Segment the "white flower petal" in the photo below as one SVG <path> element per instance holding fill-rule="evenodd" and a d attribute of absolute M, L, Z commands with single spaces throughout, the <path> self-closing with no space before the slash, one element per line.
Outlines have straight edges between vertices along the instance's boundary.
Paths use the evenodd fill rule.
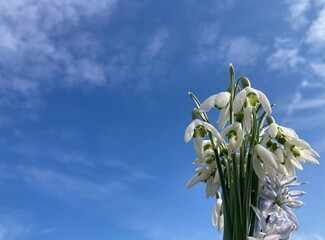
<path fill-rule="evenodd" d="M 184 140 L 187 144 L 192 138 L 194 133 L 195 125 L 195 121 L 191 122 L 188 126 L 185 131 Z"/>
<path fill-rule="evenodd" d="M 248 107 L 244 108 L 244 113 L 245 125 L 247 129 L 247 132 L 250 132 L 252 125 L 253 118 L 252 115 L 252 107 L 250 106 L 246 106 Z"/>
<path fill-rule="evenodd" d="M 301 170 L 303 170 L 303 168 L 300 162 L 295 158 L 289 158 L 290 163 L 298 169 Z"/>
<path fill-rule="evenodd" d="M 206 185 L 206 196 L 207 198 L 211 197 L 215 195 L 218 189 L 218 185 L 214 183 L 213 178 L 211 177 L 207 180 Z"/>
<path fill-rule="evenodd" d="M 274 153 L 275 153 L 276 156 L 278 160 L 282 163 L 284 162 L 284 154 L 282 149 L 281 148 L 277 148 Z"/>
<path fill-rule="evenodd" d="M 320 164 L 314 157 L 310 156 L 306 150 L 302 150 L 301 152 L 300 150 L 300 156 L 296 158 L 299 160 L 303 159 L 314 164 L 320 165 L 318 164 Z"/>
<path fill-rule="evenodd" d="M 283 135 L 288 138 L 298 138 L 298 136 L 294 130 L 293 129 L 281 126 L 279 126 L 279 128 Z"/>
<path fill-rule="evenodd" d="M 233 110 L 236 115 L 239 111 L 240 111 L 243 106 L 246 99 L 246 92 L 245 88 L 236 95 L 233 102 Z"/>
<path fill-rule="evenodd" d="M 276 169 L 278 168 L 277 163 L 270 151 L 262 146 L 263 145 L 257 144 L 255 147 L 255 149 L 258 155 L 263 161 L 267 165 Z"/>
<path fill-rule="evenodd" d="M 203 139 L 200 137 L 195 137 L 193 141 L 195 152 L 196 150 L 197 156 L 201 159 L 203 159 Z"/>
<path fill-rule="evenodd" d="M 230 125 L 223 129 L 221 133 L 222 138 L 223 138 L 232 130 L 234 130 L 234 124 L 233 124 L 231 125 Z"/>
<path fill-rule="evenodd" d="M 215 103 L 214 101 L 215 105 L 216 105 L 220 108 L 224 108 L 229 102 L 231 94 L 228 92 L 222 92 L 218 94 L 217 95 L 215 99 Z"/>
<path fill-rule="evenodd" d="M 268 134 L 272 137 L 270 138 L 275 138 L 277 134 L 278 128 L 277 124 L 273 123 L 272 122 L 269 126 L 268 130 Z"/>
<path fill-rule="evenodd" d="M 218 127 L 221 131 L 225 126 L 225 125 L 229 118 L 229 108 L 230 108 L 228 104 L 227 106 L 221 109 L 220 112 L 219 117 L 217 122 L 218 126 Z"/>
<path fill-rule="evenodd" d="M 211 132 L 213 136 L 217 139 L 218 143 L 218 146 L 223 140 L 223 139 L 220 134 L 214 127 L 214 126 L 210 124 L 205 122 L 201 122 L 204 127 Z"/>
<path fill-rule="evenodd" d="M 187 189 L 193 186 L 202 180 L 201 179 L 196 173 L 188 182 L 186 185 L 186 189 Z"/>
<path fill-rule="evenodd" d="M 222 201 L 219 197 L 216 201 L 212 211 L 212 225 L 215 227 L 220 226 L 221 221 L 220 221 L 222 209 Z"/>
<path fill-rule="evenodd" d="M 268 99 L 264 93 L 258 90 L 256 90 L 258 93 L 259 99 L 262 106 L 267 114 L 271 114 L 272 113 L 272 109 L 270 103 Z"/>
<path fill-rule="evenodd" d="M 254 158 L 253 161 L 253 168 L 256 174 L 260 180 L 263 180 L 265 176 L 265 173 L 261 162 L 256 158 Z"/>
<path fill-rule="evenodd" d="M 214 94 L 216 95 L 213 95 L 206 99 L 201 105 L 199 109 L 199 112 L 207 112 L 214 106 L 216 97 L 218 96 L 218 94 Z"/>
<path fill-rule="evenodd" d="M 239 124 L 239 125 L 236 132 L 237 134 L 237 140 L 234 147 L 235 151 L 237 151 L 241 146 L 244 138 L 244 134 L 243 130 L 241 126 L 241 124 Z"/>

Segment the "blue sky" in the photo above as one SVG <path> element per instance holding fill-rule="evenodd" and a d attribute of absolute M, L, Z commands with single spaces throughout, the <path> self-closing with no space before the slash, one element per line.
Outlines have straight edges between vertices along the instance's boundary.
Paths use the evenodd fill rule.
<path fill-rule="evenodd" d="M 221 239 L 211 224 L 212 199 L 206 200 L 203 185 L 185 191 L 185 185 L 195 169 L 191 163 L 195 157 L 192 145 L 183 143 L 184 130 L 191 120 L 191 111 L 194 106 L 186 93 L 191 90 L 202 100 L 215 93 L 226 90 L 229 81 L 228 68 L 230 61 L 234 64 L 237 76 L 248 76 L 254 87 L 266 93 L 272 103 L 277 103 L 273 113 L 278 123 L 293 128 L 319 152 L 321 165 L 304 164 L 304 171 L 298 173 L 300 181 L 306 180 L 311 183 L 301 187 L 308 194 L 302 198 L 306 205 L 297 211 L 300 227 L 295 239 L 325 240 L 325 198 L 324 183 L 325 165 L 322 160 L 325 153 L 324 123 L 325 111 L 325 0 L 275 1 L 230 0 L 216 1 L 161 1 L 97 0 L 92 2 L 84 0 L 67 0 L 47 1 L 13 0 L 0 2 L 0 149 L 1 153 L 0 172 L 0 240 L 43 239 L 113 240 L 118 239 L 164 240 Z"/>

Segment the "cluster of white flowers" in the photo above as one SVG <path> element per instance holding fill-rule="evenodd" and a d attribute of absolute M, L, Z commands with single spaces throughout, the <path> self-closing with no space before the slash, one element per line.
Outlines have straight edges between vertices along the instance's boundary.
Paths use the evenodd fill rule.
<path fill-rule="evenodd" d="M 193 94 L 189 94 L 197 105 L 197 109 L 193 110 L 192 116 L 193 120 L 186 129 L 184 139 L 186 143 L 193 139 L 194 147 L 197 154 L 194 164 L 198 165 L 193 176 L 185 187 L 189 188 L 200 182 L 206 183 L 206 198 L 216 196 L 216 201 L 212 215 L 212 224 L 221 232 L 226 225 L 232 222 L 223 218 L 231 218 L 230 210 L 225 207 L 224 200 L 228 207 L 232 204 L 237 204 L 235 208 L 247 212 L 235 214 L 243 217 L 236 222 L 254 230 L 248 239 L 291 239 L 293 231 L 298 229 L 297 219 L 292 210 L 302 207 L 303 203 L 295 198 L 305 193 L 300 191 L 290 191 L 288 187 L 300 185 L 296 182 L 295 169 L 303 170 L 301 163 L 308 162 L 319 164 L 316 159 L 319 155 L 308 143 L 300 138 L 294 130 L 277 124 L 271 115 L 272 108 L 266 95 L 260 91 L 251 87 L 248 79 L 244 76 L 235 84 L 233 80 L 228 91 L 213 95 L 207 99 L 201 104 Z M 214 108 L 220 110 L 217 122 L 217 130 L 209 121 L 206 113 Z M 253 223 L 252 212 L 257 217 L 258 225 Z M 231 201 L 231 196 L 238 197 L 238 201 Z M 254 194 L 257 190 L 259 194 L 254 202 Z M 233 69 L 231 65 L 231 76 Z"/>

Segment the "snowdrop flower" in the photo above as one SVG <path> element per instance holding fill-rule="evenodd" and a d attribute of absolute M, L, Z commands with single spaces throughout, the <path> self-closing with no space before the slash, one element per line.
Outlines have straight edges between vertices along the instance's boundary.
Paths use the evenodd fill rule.
<path fill-rule="evenodd" d="M 261 190 L 260 188 L 259 196 L 264 199 L 267 211 L 271 213 L 275 213 L 282 214 L 289 220 L 293 222 L 297 230 L 298 226 L 297 218 L 291 210 L 297 209 L 303 206 L 305 204 L 301 201 L 295 199 L 305 194 L 305 192 L 296 190 L 290 191 L 288 187 L 294 186 L 298 186 L 306 182 L 300 183 L 297 182 L 297 177 L 295 176 L 281 181 L 277 176 L 272 181 L 267 177 L 264 178 L 264 180 Z"/>
<path fill-rule="evenodd" d="M 221 132 L 221 136 L 224 138 L 226 135 L 227 137 L 229 142 L 228 149 L 228 154 L 230 155 L 235 153 L 240 147 L 243 141 L 244 137 L 244 133 L 242 128 L 241 123 L 237 122 L 234 123 L 228 126 Z"/>
<path fill-rule="evenodd" d="M 314 164 L 319 164 L 315 157 L 319 157 L 319 154 L 313 149 L 311 147 L 307 142 L 299 138 L 295 131 L 292 129 L 281 126 L 275 123 L 271 123 L 268 128 L 268 134 L 263 138 L 262 144 L 271 144 L 275 150 L 276 148 L 275 153 L 282 163 L 285 161 L 285 165 L 289 167 L 288 171 L 292 165 L 301 171 L 303 168 L 300 162 L 304 162 L 306 161 L 310 162 Z M 278 150 L 277 145 L 273 145 L 271 140 L 274 139 L 284 146 L 284 149 Z"/>
<path fill-rule="evenodd" d="M 272 112 L 271 106 L 268 99 L 265 95 L 265 94 L 260 91 L 250 87 L 246 87 L 242 90 L 235 96 L 233 104 L 233 110 L 235 114 L 239 113 L 243 107 L 244 111 L 245 125 L 246 125 L 248 132 L 250 132 L 253 118 L 252 117 L 252 108 L 256 108 L 257 104 L 261 104 L 267 114 L 271 114 Z"/>
<path fill-rule="evenodd" d="M 194 142 L 193 140 L 195 150 L 200 158 L 202 158 L 202 152 L 203 138 L 207 136 L 209 131 L 211 133 L 213 137 L 217 140 L 217 145 L 219 145 L 223 140 L 219 132 L 210 124 L 205 122 L 198 119 L 196 119 L 189 124 L 185 131 L 184 140 L 187 144 L 192 138 L 194 138 Z"/>
<path fill-rule="evenodd" d="M 229 92 L 221 92 L 221 93 L 213 95 L 208 98 L 204 101 L 199 109 L 199 112 L 205 112 L 209 111 L 212 107 L 214 107 L 220 110 L 218 121 L 217 121 L 219 129 L 223 129 L 225 125 L 229 118 L 229 103 L 231 95 Z"/>
<path fill-rule="evenodd" d="M 204 139 L 203 144 L 201 151 L 202 153 L 202 158 L 198 157 L 194 162 L 195 164 L 200 165 L 195 169 L 195 173 L 194 175 L 188 182 L 186 186 L 187 189 L 191 187 L 200 182 L 205 182 L 206 184 L 206 197 L 208 198 L 214 196 L 220 187 L 221 183 L 220 181 L 220 177 L 217 170 L 217 166 L 215 160 L 215 155 L 210 141 Z"/>
<path fill-rule="evenodd" d="M 259 178 L 259 179 L 263 180 L 265 175 L 267 172 L 267 167 L 275 169 L 278 169 L 278 164 L 272 153 L 267 149 L 260 144 L 257 144 L 254 149 L 253 163 L 253 167 L 255 172 Z"/>
<path fill-rule="evenodd" d="M 216 202 L 212 211 L 212 224 L 213 226 L 218 228 L 218 232 L 220 233 L 223 230 L 224 226 L 224 222 L 223 207 L 221 198 L 218 198 L 216 201 Z"/>

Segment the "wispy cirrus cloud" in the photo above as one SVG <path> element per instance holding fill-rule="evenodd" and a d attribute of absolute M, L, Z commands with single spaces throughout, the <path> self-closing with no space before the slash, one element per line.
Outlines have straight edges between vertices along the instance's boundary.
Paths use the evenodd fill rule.
<path fill-rule="evenodd" d="M 249 67 L 254 66 L 265 51 L 266 51 L 267 47 L 260 44 L 254 40 L 246 36 L 229 37 L 225 36 L 218 36 L 218 28 L 214 25 L 210 25 L 212 26 L 203 28 L 202 38 L 198 38 L 197 41 L 198 47 L 197 54 L 194 58 L 194 62 L 200 66 L 213 65 L 217 63 L 226 62 L 231 62 L 237 66 L 245 67 Z M 208 36 L 207 32 L 210 27 L 212 36 Z"/>
<path fill-rule="evenodd" d="M 21 239 L 30 236 L 31 232 L 30 223 L 27 222 L 25 218 L 21 213 L 15 212 L 9 212 L 11 213 L 1 214 L 0 217 L 0 240 L 12 240 Z"/>
<path fill-rule="evenodd" d="M 301 0 L 293 1 L 287 0 L 283 2 L 288 6 L 288 14 L 286 17 L 287 20 L 290 24 L 292 28 L 297 30 L 305 26 L 309 23 L 309 20 L 307 16 L 306 16 L 308 11 L 311 7 L 311 5 L 312 5 L 310 0 Z"/>
<path fill-rule="evenodd" d="M 117 0 L 100 0 L 94 4 L 84 0 L 54 1 L 18 1 L 0 2 L 1 20 L 0 33 L 3 39 L 0 44 L 0 52 L 1 56 L 0 63 L 1 70 L 0 75 L 0 83 L 2 87 L 0 91 L 0 104 L 7 106 L 38 107 L 41 103 L 42 95 L 55 88 L 70 88 L 74 87 L 81 88 L 106 87 L 110 89 L 120 89 L 131 88 L 137 90 L 146 91 L 152 87 L 150 76 L 161 76 L 167 71 L 165 61 L 167 57 L 166 50 L 172 31 L 166 26 L 158 26 L 154 29 L 144 32 L 140 39 L 133 26 L 123 27 L 119 29 L 110 28 L 110 23 L 112 19 L 123 22 L 127 20 L 117 17 L 117 13 L 124 7 L 131 9 L 130 5 L 122 4 Z M 108 33 L 98 34 L 92 25 L 108 27 Z"/>
<path fill-rule="evenodd" d="M 306 43 L 310 45 L 311 49 L 317 51 L 325 47 L 325 3 L 323 2 L 322 6 L 317 8 L 321 8 L 320 9 L 317 13 L 317 17 L 312 21 L 307 32 L 306 33 Z"/>
<path fill-rule="evenodd" d="M 272 70 L 284 70 L 296 68 L 298 65 L 304 63 L 305 61 L 304 57 L 300 56 L 299 54 L 300 46 L 291 39 L 279 38 L 275 38 L 275 52 L 270 55 L 266 60 L 267 67 Z"/>

